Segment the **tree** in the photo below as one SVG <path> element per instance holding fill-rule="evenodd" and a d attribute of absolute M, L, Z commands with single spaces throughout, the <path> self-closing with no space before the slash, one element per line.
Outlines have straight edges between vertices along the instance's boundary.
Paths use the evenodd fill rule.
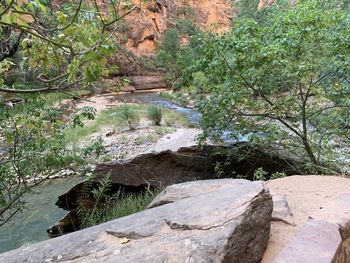
<path fill-rule="evenodd" d="M 192 70 L 205 72 L 211 87 L 211 96 L 205 101 L 199 102 L 198 108 L 203 114 L 204 136 L 219 135 L 228 130 L 232 130 L 231 137 L 247 136 L 248 140 L 275 151 L 279 149 L 317 165 L 328 166 L 342 161 L 349 142 L 350 92 L 349 75 L 350 52 L 349 15 L 338 6 L 337 1 L 309 0 L 300 2 L 294 7 L 268 15 L 266 23 L 260 24 L 250 18 L 237 21 L 233 30 L 221 37 L 208 38 L 205 44 L 205 54 Z"/>
<path fill-rule="evenodd" d="M 288 7 L 292 1 L 288 0 L 277 0 L 273 1 L 273 5 L 267 7 L 259 8 L 259 0 L 241 0 L 237 3 L 237 7 L 239 11 L 238 16 L 240 19 L 245 18 L 253 19 L 259 23 L 260 24 L 262 24 L 266 22 L 268 14 L 274 12 L 279 11 Z M 233 21 L 234 24 L 237 21 Z"/>
<path fill-rule="evenodd" d="M 5 79 L 0 84 L 0 91 L 8 93 L 20 93 L 49 92 L 55 90 L 61 91 L 78 84 L 83 85 L 89 85 L 101 76 L 103 68 L 106 63 L 106 56 L 113 51 L 113 45 L 112 36 L 115 31 L 114 24 L 135 9 L 135 6 L 129 10 L 124 10 L 124 15 L 120 16 L 118 8 L 120 1 L 110 1 L 111 11 L 103 13 L 95 0 L 86 4 L 81 0 L 75 5 L 67 3 L 61 5 L 61 9 L 56 9 L 52 6 L 43 3 L 39 0 L 31 1 L 26 0 L 18 1 L 8 1 L 2 0 L 0 7 L 0 24 L 3 52 L 0 58 L 0 70 L 7 73 L 15 68 L 30 69 L 39 68 L 36 78 L 38 87 L 31 89 L 24 89 L 20 87 L 7 87 Z M 18 55 L 19 45 L 21 54 L 17 61 L 8 59 Z"/>
<path fill-rule="evenodd" d="M 198 54 L 198 48 L 201 43 L 201 33 L 191 21 L 187 20 L 182 20 L 178 22 L 178 28 L 172 28 L 167 30 L 164 35 L 159 44 L 158 49 L 157 58 L 158 60 L 166 71 L 166 78 L 172 88 L 176 89 L 180 87 L 179 85 L 182 79 L 181 78 L 184 73 L 184 69 L 191 65 L 196 58 Z M 185 37 L 188 39 L 188 43 L 182 43 L 182 38 Z"/>
<path fill-rule="evenodd" d="M 0 96 L 6 97 L 10 94 L 17 94 L 24 103 L 20 105 L 13 106 L 11 101 L 4 103 L 0 101 L 0 226 L 10 220 L 15 214 L 23 209 L 25 204 L 22 196 L 35 186 L 64 169 L 75 169 L 86 163 L 87 156 L 81 151 L 76 152 L 68 146 L 64 136 L 64 130 L 67 125 L 57 118 L 60 114 L 57 109 L 49 108 L 38 95 L 49 92 L 64 92 L 68 89 L 90 85 L 100 77 L 107 66 L 107 57 L 113 50 L 114 43 L 112 37 L 116 29 L 116 23 L 135 9 L 135 6 L 125 10 L 119 9 L 119 1 L 110 1 L 108 5 L 110 10 L 102 11 L 97 1 L 86 2 L 79 0 L 75 5 L 69 2 L 63 3 L 59 8 L 40 0 L 0 0 L 0 33 L 1 37 L 0 50 Z M 30 81 L 19 81 L 22 75 L 30 75 Z M 11 75 L 16 75 L 15 81 L 8 80 Z M 74 118 L 74 122 L 79 124 L 79 118 Z"/>

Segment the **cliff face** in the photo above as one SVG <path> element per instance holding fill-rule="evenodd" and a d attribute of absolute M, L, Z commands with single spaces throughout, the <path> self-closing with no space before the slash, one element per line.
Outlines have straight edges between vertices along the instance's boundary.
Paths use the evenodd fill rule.
<path fill-rule="evenodd" d="M 127 49 L 137 56 L 153 56 L 156 47 L 156 43 L 168 28 L 176 27 L 177 21 L 184 19 L 189 19 L 201 29 L 207 31 L 223 32 L 229 29 L 231 23 L 233 11 L 230 0 L 153 0 L 146 2 L 136 0 L 132 0 L 131 3 L 139 7 L 125 18 L 124 35 L 124 43 Z"/>

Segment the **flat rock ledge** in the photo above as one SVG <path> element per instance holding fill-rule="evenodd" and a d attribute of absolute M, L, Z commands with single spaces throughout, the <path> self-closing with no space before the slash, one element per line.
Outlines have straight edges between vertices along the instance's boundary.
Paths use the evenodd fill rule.
<path fill-rule="evenodd" d="M 273 263 L 287 263 L 291 262 L 296 263 L 302 263 L 306 262 L 315 263 L 349 263 L 350 261 L 350 193 L 347 194 L 342 194 L 333 199 L 330 200 L 310 217 L 292 239 L 288 243 Z"/>
<path fill-rule="evenodd" d="M 261 263 L 350 263 L 350 179 L 337 177 L 325 176 L 291 176 L 293 177 L 278 179 L 267 183 L 273 197 L 274 206 L 274 210 L 272 214 L 272 220 L 270 242 Z M 285 197 L 278 195 L 275 191 L 279 191 L 279 194 L 285 193 Z M 273 251 L 282 246 L 278 254 Z"/>
<path fill-rule="evenodd" d="M 115 262 L 121 263 L 125 262 L 155 262 L 200 262 L 255 263 L 260 261 L 268 243 L 271 217 L 273 206 L 271 195 L 261 182 L 252 182 L 245 180 L 224 179 L 200 181 L 180 184 L 175 187 L 179 194 L 169 202 L 159 197 L 152 203 L 153 208 L 138 213 L 57 238 L 20 248 L 0 255 L 0 262 L 10 263 L 15 262 Z"/>

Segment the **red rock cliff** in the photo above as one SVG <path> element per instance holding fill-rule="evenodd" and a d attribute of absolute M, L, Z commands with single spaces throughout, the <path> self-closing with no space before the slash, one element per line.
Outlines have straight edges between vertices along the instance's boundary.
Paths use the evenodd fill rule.
<path fill-rule="evenodd" d="M 185 18 L 189 19 L 202 29 L 207 31 L 212 30 L 216 32 L 222 32 L 228 30 L 231 23 L 233 11 L 230 0 L 153 0 L 146 2 L 138 0 L 131 0 L 133 4 L 139 7 L 125 18 L 125 35 L 127 39 L 124 40 L 125 46 L 136 55 L 143 56 L 152 56 L 155 50 L 157 41 L 167 29 L 176 26 L 177 21 Z"/>

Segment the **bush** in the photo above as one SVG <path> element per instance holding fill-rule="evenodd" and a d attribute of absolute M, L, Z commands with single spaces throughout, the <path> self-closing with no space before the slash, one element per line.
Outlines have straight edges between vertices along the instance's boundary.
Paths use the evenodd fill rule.
<path fill-rule="evenodd" d="M 161 107 L 155 105 L 151 105 L 148 107 L 147 114 L 148 119 L 152 121 L 156 126 L 160 126 L 161 125 L 161 121 L 163 116 L 163 113 Z"/>
<path fill-rule="evenodd" d="M 200 94 L 207 93 L 209 92 L 209 88 L 208 83 L 209 82 L 206 76 L 202 71 L 199 71 L 192 74 L 193 80 L 193 84 L 196 88 L 196 93 Z"/>
<path fill-rule="evenodd" d="M 147 208 L 147 207 L 158 193 L 161 191 L 157 190 L 153 192 L 147 191 L 141 194 L 129 194 L 119 193 L 114 197 L 104 203 L 104 205 L 97 207 L 91 211 L 86 211 L 81 215 L 83 215 L 81 228 L 85 228 L 97 225 L 112 220 L 139 212 Z"/>
<path fill-rule="evenodd" d="M 130 130 L 134 130 L 138 125 L 140 121 L 140 117 L 138 113 L 132 106 L 126 104 L 121 107 L 120 108 L 120 119 L 122 123 L 128 126 Z"/>

